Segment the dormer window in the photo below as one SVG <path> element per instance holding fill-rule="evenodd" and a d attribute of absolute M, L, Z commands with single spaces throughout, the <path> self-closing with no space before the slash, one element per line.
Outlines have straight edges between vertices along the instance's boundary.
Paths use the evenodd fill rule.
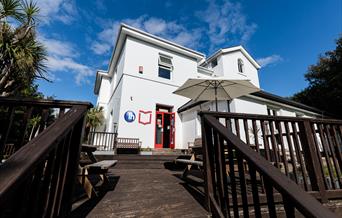
<path fill-rule="evenodd" d="M 244 64 L 242 60 L 242 59 L 239 58 L 238 61 L 238 69 L 239 73 L 244 73 Z"/>
<path fill-rule="evenodd" d="M 167 79 L 171 79 L 171 73 L 173 69 L 172 61 L 172 57 L 166 55 L 160 54 L 159 55 L 158 65 L 159 67 L 158 76 Z"/>

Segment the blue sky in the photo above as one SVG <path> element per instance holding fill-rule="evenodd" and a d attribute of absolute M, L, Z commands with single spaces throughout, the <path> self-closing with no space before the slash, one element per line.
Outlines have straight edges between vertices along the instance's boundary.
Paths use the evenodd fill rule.
<path fill-rule="evenodd" d="M 196 0 L 127 0 L 123 1 L 111 0 L 38 0 L 37 2 L 41 9 L 40 22 L 38 29 L 39 38 L 47 47 L 49 55 L 47 62 L 49 78 L 54 82 L 38 81 L 40 91 L 49 96 L 54 96 L 58 99 L 84 100 L 96 103 L 96 97 L 93 93 L 93 87 L 97 68 L 106 70 L 113 47 L 119 24 L 123 22 L 204 53 L 208 56 L 218 49 L 241 44 L 263 66 L 259 74 L 262 89 L 281 96 L 289 96 L 307 86 L 304 75 L 309 65 L 316 63 L 320 54 L 335 48 L 335 41 L 342 32 L 342 0 L 312 0 L 308 1 L 282 0 L 277 1 L 271 0 L 214 1 Z"/>

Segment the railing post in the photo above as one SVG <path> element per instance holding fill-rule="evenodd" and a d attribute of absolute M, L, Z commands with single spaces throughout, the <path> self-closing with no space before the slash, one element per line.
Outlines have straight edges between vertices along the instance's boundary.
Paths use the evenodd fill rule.
<path fill-rule="evenodd" d="M 313 191 L 319 191 L 319 192 L 321 196 L 321 201 L 323 202 L 327 202 L 326 189 L 325 190 L 324 179 L 323 174 L 320 168 L 320 163 L 318 159 L 317 152 L 317 148 L 315 145 L 314 137 L 314 133 L 311 127 L 311 124 L 309 120 L 304 120 L 306 121 L 298 122 L 302 147 L 305 158 L 306 168 L 308 172 L 309 175 L 312 188 Z M 303 175 L 304 177 L 304 172 Z"/>
<path fill-rule="evenodd" d="M 201 127 L 202 133 L 201 131 L 202 137 L 203 160 L 204 172 L 204 179 L 205 187 L 204 185 L 205 193 L 205 199 L 206 207 L 207 211 L 211 212 L 210 201 L 211 203 L 210 196 L 211 195 L 213 195 L 213 190 L 212 175 L 210 163 L 209 150 L 208 141 L 212 141 L 213 140 L 209 137 L 208 137 L 210 132 L 205 123 L 204 116 L 203 114 L 200 114 L 201 118 Z"/>
<path fill-rule="evenodd" d="M 115 156 L 117 154 L 117 150 L 118 138 L 118 133 L 116 132 L 114 132 L 114 136 L 113 151 Z"/>

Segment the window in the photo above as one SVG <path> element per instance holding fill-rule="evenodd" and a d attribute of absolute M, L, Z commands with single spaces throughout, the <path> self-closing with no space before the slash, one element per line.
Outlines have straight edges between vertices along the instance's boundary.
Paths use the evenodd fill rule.
<path fill-rule="evenodd" d="M 158 65 L 159 65 L 158 76 L 167 79 L 171 79 L 171 73 L 173 69 L 172 61 L 172 57 L 171 57 L 164 55 L 160 54 L 159 56 Z"/>
<path fill-rule="evenodd" d="M 242 59 L 239 58 L 238 61 L 238 69 L 239 73 L 244 73 L 244 64 L 242 60 Z"/>
<path fill-rule="evenodd" d="M 217 64 L 217 59 L 215 59 L 217 58 L 213 59 L 211 63 L 211 67 L 214 68 L 216 65 L 217 67 L 218 62 Z"/>

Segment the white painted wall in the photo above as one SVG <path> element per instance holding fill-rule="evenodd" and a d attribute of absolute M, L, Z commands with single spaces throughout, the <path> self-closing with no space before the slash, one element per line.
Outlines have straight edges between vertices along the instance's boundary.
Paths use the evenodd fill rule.
<path fill-rule="evenodd" d="M 101 87 L 99 90 L 96 106 L 101 107 L 103 107 L 104 116 L 105 120 L 106 121 L 108 117 L 108 103 L 110 96 L 110 88 L 111 84 L 110 78 L 106 77 L 103 77 L 101 81 Z M 104 130 L 104 126 L 106 125 L 103 125 L 103 126 L 98 129 Z"/>
<path fill-rule="evenodd" d="M 152 80 L 158 82 L 180 86 L 190 77 L 197 77 L 197 62 L 196 60 L 173 52 L 156 46 L 139 40 L 134 38 L 128 37 L 126 41 L 126 57 L 125 68 L 124 73 L 130 75 Z M 172 73 L 171 80 L 165 79 L 158 76 L 158 63 L 159 53 L 170 56 L 172 57 L 172 61 L 174 68 Z M 138 70 L 139 66 L 143 66 L 144 70 L 143 74 L 139 74 Z"/>
<path fill-rule="evenodd" d="M 173 111 L 176 112 L 179 107 L 186 103 L 189 99 L 173 94 L 172 93 L 190 77 L 196 77 L 197 73 L 197 64 L 196 60 L 177 54 L 138 40 L 133 38 L 128 37 L 126 41 L 126 49 L 124 57 L 123 76 L 120 83 L 121 85 L 120 89 L 121 95 L 118 95 L 119 102 L 115 103 L 113 99 L 110 103 L 120 105 L 120 109 L 113 109 L 120 112 L 114 114 L 114 120 L 118 120 L 118 136 L 122 137 L 139 138 L 142 143 L 142 147 L 147 147 L 154 148 L 156 104 L 169 105 L 174 107 Z M 159 53 L 171 56 L 174 67 L 171 80 L 158 77 L 158 63 Z M 187 146 L 182 143 L 182 123 L 177 113 L 175 124 L 176 125 L 175 148 L 184 148 Z M 145 125 L 138 123 L 139 110 L 152 111 L 152 120 L 151 124 Z M 131 123 L 126 122 L 124 118 L 124 113 L 129 110 L 133 111 L 136 115 L 136 120 Z M 143 75 L 138 72 L 139 66 L 143 66 Z"/>
<path fill-rule="evenodd" d="M 107 109 L 105 115 L 105 131 L 110 132 L 114 132 L 114 123 L 118 124 L 119 122 L 120 106 L 122 90 L 122 77 L 124 72 L 125 60 L 126 47 L 123 47 L 123 49 L 116 68 L 114 68 L 113 76 L 110 84 L 109 89 L 109 91 L 107 87 L 106 91 L 108 90 L 109 94 L 109 98 L 107 102 Z M 102 87 L 102 85 L 100 89 L 101 91 Z"/>
<path fill-rule="evenodd" d="M 256 101 L 252 99 L 248 99 L 244 97 L 241 97 L 232 101 L 231 102 L 231 112 L 242 113 L 256 114 L 267 115 L 267 107 L 264 103 Z"/>
<path fill-rule="evenodd" d="M 221 59 L 218 59 L 218 65 L 217 70 L 215 67 L 214 70 L 216 75 L 216 69 L 217 71 L 217 75 L 223 76 L 227 78 L 228 79 L 241 79 L 243 78 L 250 79 L 253 84 L 258 87 L 260 87 L 258 75 L 258 71 L 254 66 L 244 55 L 244 54 L 239 51 L 236 51 L 232 52 L 221 55 Z M 238 59 L 241 58 L 244 64 L 244 72 L 243 74 L 238 71 Z M 219 72 L 222 70 L 224 72 Z M 221 65 L 222 63 L 222 67 L 221 69 Z"/>

